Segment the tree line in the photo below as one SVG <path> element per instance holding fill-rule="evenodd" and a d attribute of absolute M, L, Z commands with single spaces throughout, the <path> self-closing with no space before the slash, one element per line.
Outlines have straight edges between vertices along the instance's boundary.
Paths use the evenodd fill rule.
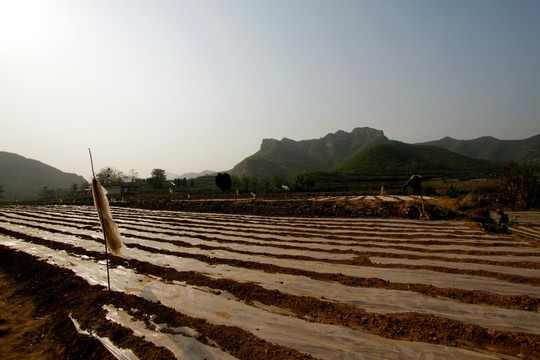
<path fill-rule="evenodd" d="M 213 192 L 219 189 L 222 193 L 229 192 L 237 194 L 316 191 L 321 186 L 315 182 L 320 179 L 310 174 L 301 174 L 289 179 L 276 174 L 272 179 L 260 179 L 247 175 L 238 176 L 225 173 L 218 173 L 215 177 L 207 176 L 195 179 L 177 178 L 171 181 L 167 180 L 165 169 L 153 169 L 149 178 L 142 179 L 134 169 L 126 173 L 113 167 L 105 167 L 96 173 L 96 177 L 104 187 L 108 188 L 125 185 L 135 186 L 140 188 L 139 192 L 154 191 L 208 191 Z M 493 201 L 509 207 L 514 210 L 527 210 L 539 207 L 540 195 L 540 169 L 537 161 L 518 162 L 510 161 L 501 166 L 501 171 L 497 174 L 498 184 L 489 195 L 493 197 Z M 89 186 L 88 181 L 80 184 L 72 184 L 70 188 L 64 189 L 55 189 L 45 186 L 40 189 L 38 196 L 38 200 L 44 200 L 65 197 L 89 196 Z M 458 193 L 452 195 L 449 188 L 445 195 L 453 197 L 458 197 Z M 436 195 L 435 189 L 430 189 L 430 195 Z M 2 195 L 3 189 L 0 183 L 0 198 Z"/>

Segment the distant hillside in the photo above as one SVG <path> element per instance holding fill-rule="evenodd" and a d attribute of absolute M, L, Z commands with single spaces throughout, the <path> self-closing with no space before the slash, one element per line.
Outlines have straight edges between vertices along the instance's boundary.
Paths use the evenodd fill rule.
<path fill-rule="evenodd" d="M 209 175 L 216 175 L 217 173 L 216 171 L 206 170 L 203 171 L 198 173 L 194 172 L 189 172 L 181 174 L 183 175 L 178 175 L 171 179 L 178 178 L 182 179 L 184 178 L 189 179 L 196 178 Z"/>
<path fill-rule="evenodd" d="M 31 200 L 36 198 L 40 189 L 46 186 L 52 189 L 63 189 L 68 188 L 75 183 L 78 185 L 86 181 L 82 176 L 63 172 L 51 166 L 42 163 L 36 160 L 29 159 L 13 153 L 5 152 L 0 152 L 0 184 L 4 191 L 1 195 L 0 201 Z"/>
<path fill-rule="evenodd" d="M 482 137 L 471 140 L 457 140 L 450 137 L 446 137 L 442 139 L 419 144 L 417 145 L 431 145 L 443 148 L 450 151 L 473 158 L 503 162 L 512 160 L 521 161 L 533 160 L 534 159 L 540 160 L 540 134 L 527 139 L 521 140 L 502 140 L 492 137 Z"/>
<path fill-rule="evenodd" d="M 297 141 L 285 138 L 280 141 L 273 139 L 264 139 L 258 152 L 242 161 L 233 168 L 230 173 L 239 176 L 246 175 L 261 178 L 270 178 L 276 174 L 289 178 L 304 172 L 325 171 L 375 145 L 388 141 L 382 131 L 369 128 L 356 128 L 350 133 L 340 131 L 329 134 L 322 138 L 316 139 Z"/>
<path fill-rule="evenodd" d="M 449 176 L 458 177 L 467 176 L 482 177 L 491 175 L 497 171 L 499 165 L 490 161 L 475 159 L 451 152 L 439 147 L 424 145 L 411 145 L 396 141 L 390 141 L 375 146 L 333 168 L 331 172 L 340 172 L 373 175 L 395 175 L 400 174 L 409 175 L 413 173 L 418 173 L 433 176 Z"/>
<path fill-rule="evenodd" d="M 173 180 L 177 178 L 182 178 L 178 174 L 166 171 L 165 170 L 165 175 L 167 180 Z"/>

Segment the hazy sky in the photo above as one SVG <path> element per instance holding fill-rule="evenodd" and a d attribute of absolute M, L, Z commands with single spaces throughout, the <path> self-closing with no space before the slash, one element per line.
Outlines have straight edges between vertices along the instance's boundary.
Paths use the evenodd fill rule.
<path fill-rule="evenodd" d="M 439 1 L 435 0 L 417 1 L 262 0 L 240 1 L 120 0 L 52 1 L 0 0 L 0 150 L 16 153 L 91 179 L 88 147 L 92 148 L 96 171 L 108 165 L 127 172 L 135 168 L 141 177 L 148 177 L 153 167 L 180 174 L 190 171 L 227 170 L 258 150 L 263 138 L 303 140 L 322 137 L 328 133 L 367 126 L 384 131 L 389 138 L 410 143 L 434 140 L 447 136 L 465 140 L 487 135 L 503 139 L 523 139 L 540 133 L 540 1 Z"/>

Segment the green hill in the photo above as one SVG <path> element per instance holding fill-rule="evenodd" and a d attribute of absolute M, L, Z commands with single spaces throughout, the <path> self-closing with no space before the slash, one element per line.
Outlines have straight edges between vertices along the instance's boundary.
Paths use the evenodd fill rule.
<path fill-rule="evenodd" d="M 78 185 L 87 181 L 81 176 L 63 172 L 51 166 L 42 163 L 36 160 L 29 159 L 13 153 L 5 152 L 0 152 L 0 185 L 4 191 L 1 195 L 0 201 L 32 200 L 36 199 L 40 190 L 45 186 L 51 189 L 64 189 L 69 188 L 74 183 Z"/>
<path fill-rule="evenodd" d="M 372 175 L 395 175 L 400 174 L 407 175 L 418 173 L 430 176 L 473 177 L 488 177 L 497 171 L 499 165 L 490 161 L 475 159 L 454 153 L 439 147 L 424 145 L 411 145 L 396 141 L 388 141 L 388 142 L 374 146 L 355 157 L 340 164 L 332 169 L 332 172 L 339 172 Z"/>
<path fill-rule="evenodd" d="M 285 138 L 280 141 L 273 139 L 264 139 L 258 152 L 242 161 L 233 168 L 229 173 L 239 176 L 253 176 L 264 179 L 272 178 L 276 174 L 289 178 L 305 172 L 322 171 L 328 170 L 352 156 L 365 150 L 372 146 L 388 140 L 382 131 L 369 128 L 356 128 L 350 134 L 344 131 L 328 134 L 324 138 L 298 141 Z"/>
<path fill-rule="evenodd" d="M 387 190 L 400 188 L 409 178 L 412 174 L 419 173 L 426 179 L 443 177 L 465 179 L 490 177 L 499 170 L 500 164 L 490 161 L 474 159 L 433 146 L 421 145 L 411 145 L 396 141 L 389 141 L 376 145 L 349 159 L 336 166 L 329 171 L 314 172 L 306 175 L 314 184 L 313 191 L 371 191 L 379 189 L 383 184 Z"/>
<path fill-rule="evenodd" d="M 540 160 L 540 135 L 521 140 L 502 140 L 492 137 L 487 136 L 471 140 L 458 140 L 448 137 L 435 141 L 418 144 L 419 145 L 433 145 L 463 155 L 474 158 L 494 161 L 505 162 L 512 160 L 520 161 L 535 160 Z"/>

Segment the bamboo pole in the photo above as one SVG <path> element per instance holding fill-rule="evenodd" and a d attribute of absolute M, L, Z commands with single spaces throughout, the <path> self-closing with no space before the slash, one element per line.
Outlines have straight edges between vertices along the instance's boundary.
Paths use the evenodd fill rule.
<path fill-rule="evenodd" d="M 97 202 L 96 206 L 98 210 L 98 216 L 102 231 L 105 243 L 106 264 L 108 291 L 110 291 L 110 281 L 109 264 L 108 251 L 106 233 L 104 229 L 104 223 L 102 211 L 102 206 L 100 202 L 99 196 L 97 196 L 97 190 L 98 183 L 95 175 L 92 154 L 90 148 L 88 148 L 90 156 L 92 172 L 93 177 L 92 184 L 92 190 L 93 194 L 96 194 L 94 198 Z"/>

